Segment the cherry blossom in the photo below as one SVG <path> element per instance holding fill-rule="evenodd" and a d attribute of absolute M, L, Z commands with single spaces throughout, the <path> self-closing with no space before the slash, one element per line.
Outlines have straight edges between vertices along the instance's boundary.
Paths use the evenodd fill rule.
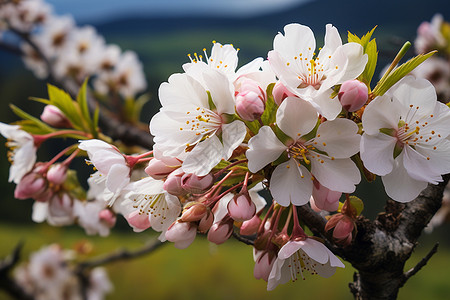
<path fill-rule="evenodd" d="M 287 154 L 288 161 L 283 162 L 276 167 L 271 177 L 270 184 L 270 190 L 275 200 L 282 206 L 287 206 L 291 203 L 295 205 L 305 205 L 310 199 L 313 188 L 313 180 L 315 179 L 323 186 L 333 191 L 350 193 L 355 190 L 355 186 L 360 180 L 360 174 L 355 164 L 351 161 L 350 157 L 358 152 L 360 138 L 357 125 L 352 121 L 345 119 L 336 119 L 332 121 L 326 121 L 318 126 L 317 130 L 312 138 L 307 135 L 316 127 L 318 115 L 313 106 L 308 102 L 291 97 L 287 97 L 282 103 L 277 111 L 276 120 L 278 126 L 290 139 L 283 144 L 269 126 L 262 127 L 258 134 L 250 139 L 246 155 L 249 160 L 248 164 L 250 172 L 256 172 L 276 160 L 283 154 Z"/>
<path fill-rule="evenodd" d="M 11 164 L 9 175 L 9 181 L 18 184 L 24 175 L 32 169 L 36 161 L 36 154 L 37 148 L 33 136 L 25 131 L 21 129 L 21 127 L 17 125 L 9 125 L 0 122 L 0 134 L 7 138 L 6 146 L 10 149 L 8 153 L 8 159 Z"/>
<path fill-rule="evenodd" d="M 232 86 L 224 75 L 217 71 L 209 70 L 203 73 L 203 78 L 208 87 L 207 91 L 197 80 L 186 74 L 175 74 L 170 77 L 168 83 L 163 83 L 159 90 L 159 97 L 163 107 L 152 119 L 150 123 L 150 131 L 155 136 L 154 140 L 164 156 L 178 157 L 186 155 L 181 168 L 187 173 L 193 173 L 199 176 L 203 176 L 209 173 L 221 160 L 230 158 L 234 149 L 238 147 L 244 139 L 246 132 L 245 124 L 241 121 L 237 120 L 232 121 L 235 112 L 234 99 L 234 91 Z M 208 102 L 211 97 L 212 104 Z"/>
<path fill-rule="evenodd" d="M 337 267 L 345 268 L 344 264 L 324 245 L 312 238 L 304 238 L 306 239 L 292 240 L 286 243 L 280 250 L 269 275 L 267 289 L 272 290 L 279 284 L 284 284 L 291 280 L 296 281 L 299 273 L 303 279 L 305 271 L 313 275 L 317 274 L 323 277 L 327 278 L 333 275 Z"/>
<path fill-rule="evenodd" d="M 429 183 L 436 184 L 442 181 L 441 175 L 450 172 L 450 159 L 448 155 L 450 148 L 450 142 L 447 138 L 450 133 L 450 109 L 445 105 L 436 101 L 436 93 L 431 83 L 424 79 L 416 79 L 410 76 L 399 82 L 386 94 L 373 100 L 367 107 L 362 118 L 364 133 L 361 140 L 361 157 L 366 168 L 371 172 L 381 176 L 387 193 L 392 199 L 401 202 L 408 202 L 414 199 Z"/>
<path fill-rule="evenodd" d="M 274 40 L 274 50 L 268 54 L 270 64 L 282 83 L 291 92 L 305 100 L 309 101 L 318 109 L 319 113 L 328 119 L 334 119 L 341 110 L 341 106 L 337 98 L 331 98 L 333 86 L 355 78 L 363 72 L 368 59 L 364 53 L 361 45 L 354 43 L 348 43 L 343 45 L 337 29 L 330 24 L 326 25 L 325 43 L 316 57 L 316 43 L 313 32 L 309 27 L 298 24 L 289 24 L 284 27 L 285 34 L 279 33 Z"/>

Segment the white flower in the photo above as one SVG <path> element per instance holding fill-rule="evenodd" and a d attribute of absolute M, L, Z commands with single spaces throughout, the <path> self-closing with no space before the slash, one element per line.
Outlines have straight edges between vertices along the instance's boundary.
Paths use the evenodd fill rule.
<path fill-rule="evenodd" d="M 347 80 L 354 79 L 362 73 L 369 58 L 364 53 L 361 45 L 354 43 L 348 43 L 343 45 L 337 29 L 330 24 L 326 25 L 326 31 L 324 47 L 320 49 L 317 57 L 315 52 L 316 44 L 313 32 L 309 27 L 298 24 L 289 24 L 284 27 L 285 35 L 279 33 L 274 40 L 274 50 L 268 54 L 270 64 L 282 83 L 294 94 L 312 103 L 326 119 L 334 119 L 342 109 L 337 97 L 331 99 L 332 87 Z"/>
<path fill-rule="evenodd" d="M 148 177 L 132 183 L 129 188 L 130 192 L 125 195 L 125 200 L 121 203 L 122 209 L 122 213 L 126 216 L 133 212 L 138 211 L 140 215 L 147 215 L 153 229 L 158 232 L 162 232 L 161 238 L 163 237 L 168 228 L 177 218 L 181 212 L 181 204 L 178 198 L 166 192 L 163 188 L 164 181 L 156 180 L 150 177 Z M 135 228 L 136 231 L 142 231 L 138 228 Z"/>
<path fill-rule="evenodd" d="M 182 165 L 184 172 L 204 176 L 223 159 L 229 159 L 234 151 L 242 142 L 246 134 L 246 127 L 242 121 L 236 120 L 231 122 L 227 121 L 235 112 L 234 99 L 234 90 L 231 84 L 223 74 L 217 71 L 209 70 L 202 75 L 207 87 L 207 91 L 198 81 L 186 74 L 175 74 L 170 77 L 168 83 L 163 83 L 159 90 L 159 97 L 163 107 L 152 119 L 150 123 L 150 131 L 155 136 L 154 141 L 164 156 L 181 157 L 184 161 Z M 208 89 L 212 102 L 215 107 L 211 107 L 208 98 Z"/>
<path fill-rule="evenodd" d="M 87 299 L 92 300 L 100 300 L 104 299 L 104 295 L 111 292 L 113 288 L 112 284 L 109 279 L 105 268 L 97 267 L 90 272 L 88 288 L 87 289 Z"/>
<path fill-rule="evenodd" d="M 248 160 L 249 170 L 254 173 L 258 171 L 268 164 L 278 159 L 285 152 L 289 160 L 278 165 L 272 174 L 270 181 L 270 191 L 275 200 L 282 206 L 287 206 L 291 203 L 297 206 L 307 204 L 312 194 L 314 177 L 322 185 L 331 190 L 349 193 L 353 192 L 360 179 L 360 174 L 356 166 L 349 157 L 357 153 L 359 149 L 360 136 L 357 134 L 358 128 L 354 122 L 346 119 L 336 119 L 332 121 L 326 121 L 318 126 L 317 131 L 312 138 L 308 135 L 316 126 L 318 119 L 317 113 L 313 106 L 307 102 L 294 97 L 288 97 L 282 103 L 277 111 L 276 122 L 278 126 L 290 139 L 284 144 L 280 141 L 270 127 L 266 126 L 262 127 L 257 135 L 251 138 L 249 142 L 249 149 L 246 153 Z"/>
<path fill-rule="evenodd" d="M 237 54 L 240 49 L 235 49 L 232 44 L 227 44 L 223 45 L 217 42 L 213 41 L 213 46 L 209 58 L 205 48 L 203 50 L 205 57 L 205 61 L 203 61 L 203 56 L 195 53 L 193 58 L 190 54 L 188 55 L 192 62 L 182 65 L 184 71 L 204 85 L 208 86 L 204 81 L 202 75 L 206 70 L 217 70 L 226 76 L 231 83 L 234 83 L 239 77 L 250 74 L 255 72 L 259 72 L 262 65 L 263 60 L 262 58 L 258 58 L 236 70 L 238 63 L 238 58 Z"/>
<path fill-rule="evenodd" d="M 74 200 L 71 196 L 66 193 L 62 193 L 60 194 L 55 194 L 50 197 L 47 202 L 35 201 L 33 205 L 32 220 L 38 223 L 46 221 L 53 226 L 64 226 L 73 224 L 75 220 L 74 207 L 74 202 L 80 200 Z"/>
<path fill-rule="evenodd" d="M 80 142 L 79 148 L 83 150 L 87 151 L 90 161 L 95 167 L 99 173 L 96 180 L 105 180 L 105 187 L 111 193 L 105 193 L 105 199 L 110 201 L 111 205 L 119 195 L 120 193 L 130 181 L 130 173 L 131 171 L 126 159 L 122 153 L 115 147 L 107 143 L 100 140 L 93 139 Z"/>
<path fill-rule="evenodd" d="M 110 232 L 111 225 L 104 221 L 100 217 L 100 212 L 106 208 L 107 204 L 105 201 L 78 201 L 78 200 L 74 202 L 74 214 L 77 219 L 78 223 L 81 227 L 85 229 L 87 235 L 93 235 L 98 234 L 101 236 L 108 236 Z"/>
<path fill-rule="evenodd" d="M 36 161 L 36 153 L 37 149 L 35 145 L 33 136 L 19 128 L 21 127 L 17 125 L 9 125 L 0 122 L 0 133 L 8 140 L 6 146 L 10 149 L 8 153 L 8 159 L 11 164 L 9 175 L 9 181 L 18 184 L 24 175 L 32 169 Z"/>
<path fill-rule="evenodd" d="M 450 142 L 447 138 L 450 133 L 450 109 L 445 105 L 436 101 L 436 94 L 434 88 L 427 80 L 407 76 L 399 82 L 386 94 L 373 100 L 367 107 L 362 118 L 364 132 L 361 142 L 361 157 L 365 166 L 369 171 L 382 177 L 386 192 L 393 199 L 400 202 L 408 202 L 414 199 L 429 183 L 436 184 L 442 181 L 441 175 L 450 172 Z"/>
<path fill-rule="evenodd" d="M 147 86 L 142 64 L 139 60 L 135 52 L 129 51 L 124 52 L 120 57 L 115 58 L 116 51 L 114 46 L 110 46 L 106 49 L 110 55 L 109 60 L 105 60 L 104 56 L 100 64 L 101 70 L 94 83 L 95 89 L 104 94 L 105 94 L 110 90 L 116 91 L 126 98 L 132 98 L 139 92 L 143 91 Z M 106 69 L 109 65 L 111 69 Z"/>
<path fill-rule="evenodd" d="M 279 284 L 287 283 L 289 280 L 296 281 L 299 273 L 302 278 L 304 278 L 303 272 L 306 271 L 313 275 L 317 274 L 323 277 L 327 278 L 333 275 L 337 267 L 345 268 L 344 264 L 323 244 L 311 238 L 307 238 L 303 240 L 298 241 L 292 240 L 286 243 L 280 250 L 270 273 L 268 280 L 267 290 L 272 290 Z"/>

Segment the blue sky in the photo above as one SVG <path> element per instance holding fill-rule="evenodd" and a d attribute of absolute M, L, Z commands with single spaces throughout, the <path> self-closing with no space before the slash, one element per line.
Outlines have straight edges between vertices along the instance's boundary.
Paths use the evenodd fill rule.
<path fill-rule="evenodd" d="M 93 22 L 106 20 L 122 16 L 136 15 L 147 16 L 159 16 L 163 15 L 182 16 L 190 15 L 235 16 L 249 16 L 261 14 L 276 10 L 282 10 L 312 0 L 78 0 L 74 1 L 62 0 L 46 0 L 54 6 L 57 14 L 65 14 L 70 13 L 80 22 Z"/>

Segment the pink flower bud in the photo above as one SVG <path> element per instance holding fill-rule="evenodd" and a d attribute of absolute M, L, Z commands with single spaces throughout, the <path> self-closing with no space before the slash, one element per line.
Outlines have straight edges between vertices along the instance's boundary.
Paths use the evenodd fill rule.
<path fill-rule="evenodd" d="M 343 108 L 349 112 L 353 112 L 359 110 L 367 102 L 368 98 L 368 87 L 364 83 L 357 80 L 349 80 L 344 82 L 341 86 L 338 96 L 340 102 Z"/>
<path fill-rule="evenodd" d="M 40 117 L 42 121 L 43 121 L 52 126 L 58 128 L 70 127 L 70 122 L 66 117 L 61 111 L 59 108 L 53 105 L 46 105 Z"/>
<path fill-rule="evenodd" d="M 333 231 L 333 237 L 339 240 L 346 240 L 349 235 L 351 235 L 354 228 L 354 223 L 349 217 L 345 216 L 338 221 Z"/>
<path fill-rule="evenodd" d="M 207 238 L 209 241 L 214 243 L 218 245 L 223 243 L 230 238 L 231 235 L 233 230 L 233 222 L 230 218 L 230 220 L 223 222 L 216 223 L 212 225 L 208 233 Z"/>
<path fill-rule="evenodd" d="M 140 232 L 147 229 L 151 226 L 149 218 L 149 215 L 140 213 L 140 212 L 136 210 L 126 216 L 125 217 L 129 224 L 133 229 L 136 232 Z"/>
<path fill-rule="evenodd" d="M 64 183 L 67 177 L 67 166 L 66 166 L 62 164 L 55 164 L 50 167 L 47 173 L 47 180 L 57 185 Z"/>
<path fill-rule="evenodd" d="M 242 226 L 240 228 L 240 234 L 243 235 L 252 235 L 256 233 L 260 226 L 262 221 L 256 214 L 254 217 L 249 220 L 243 222 Z"/>
<path fill-rule="evenodd" d="M 311 203 L 314 208 L 318 208 L 319 210 L 332 211 L 336 211 L 339 206 L 339 200 L 343 192 L 332 191 L 322 185 L 316 180 L 313 180 L 313 190 L 312 194 Z"/>
<path fill-rule="evenodd" d="M 181 179 L 181 186 L 186 192 L 194 194 L 199 194 L 204 192 L 209 189 L 213 185 L 214 181 L 214 177 L 212 174 L 208 174 L 205 176 L 200 177 L 194 174 L 184 174 Z"/>
<path fill-rule="evenodd" d="M 185 194 L 187 193 L 182 187 L 181 181 L 182 177 L 185 173 L 180 169 L 176 169 L 176 170 L 169 174 L 166 179 L 163 186 L 164 190 L 165 190 L 169 193 L 176 196 L 180 196 Z"/>
<path fill-rule="evenodd" d="M 145 171 L 148 175 L 157 180 L 161 180 L 165 178 L 172 172 L 181 165 L 180 161 L 178 159 L 174 158 L 169 158 L 162 160 L 154 158 L 153 158 L 145 169 Z"/>
<path fill-rule="evenodd" d="M 194 204 L 184 211 L 181 217 L 181 221 L 186 222 L 195 222 L 200 220 L 207 214 L 208 210 L 208 209 L 205 205 L 200 203 L 195 203 L 197 204 Z"/>
<path fill-rule="evenodd" d="M 21 181 L 17 185 L 14 192 L 14 196 L 18 199 L 37 198 L 44 194 L 47 188 L 47 182 L 43 176 L 37 173 L 31 172 L 22 177 Z"/>
<path fill-rule="evenodd" d="M 174 246 L 179 249 L 184 249 L 188 247 L 194 240 L 196 236 L 197 226 L 192 223 L 188 222 L 174 222 L 168 229 L 165 234 L 166 239 L 171 242 L 174 242 Z"/>
<path fill-rule="evenodd" d="M 242 193 L 235 195 L 233 199 L 229 202 L 227 207 L 229 215 L 236 221 L 241 222 L 252 219 L 256 212 L 256 207 L 247 191 L 246 193 Z"/>
<path fill-rule="evenodd" d="M 283 100 L 288 97 L 293 96 L 295 97 L 295 95 L 289 91 L 288 90 L 279 80 L 275 85 L 272 91 L 273 98 L 275 102 L 278 106 L 280 106 Z"/>
<path fill-rule="evenodd" d="M 104 209 L 99 212 L 99 219 L 103 222 L 109 227 L 112 228 L 115 224 L 117 219 L 115 214 L 109 209 Z"/>
<path fill-rule="evenodd" d="M 262 279 L 267 282 L 274 263 L 275 262 L 274 255 L 267 251 L 264 252 L 256 255 L 257 258 L 255 262 L 254 273 L 254 277 L 257 279 Z"/>
<path fill-rule="evenodd" d="M 206 233 L 211 227 L 213 225 L 214 219 L 214 215 L 209 209 L 206 214 L 200 221 L 198 227 L 198 231 L 202 233 Z"/>

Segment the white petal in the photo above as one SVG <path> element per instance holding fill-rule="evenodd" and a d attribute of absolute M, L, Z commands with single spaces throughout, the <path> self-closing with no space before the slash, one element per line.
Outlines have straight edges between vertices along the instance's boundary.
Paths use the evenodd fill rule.
<path fill-rule="evenodd" d="M 169 77 L 168 83 L 162 83 L 159 89 L 159 98 L 161 103 L 163 107 L 166 106 L 189 104 L 202 107 L 208 107 L 208 97 L 205 89 L 200 83 L 190 76 L 186 74 L 174 74 Z"/>
<path fill-rule="evenodd" d="M 379 133 L 379 129 L 384 128 L 392 128 L 397 129 L 401 114 L 402 108 L 400 103 L 387 95 L 383 95 L 385 96 L 378 97 L 371 101 L 366 108 L 362 117 L 363 128 L 366 133 L 374 135 Z"/>
<path fill-rule="evenodd" d="M 276 136 L 272 130 L 269 126 L 263 126 L 259 131 L 257 135 L 253 137 L 249 140 L 249 148 L 246 152 L 246 157 L 249 159 L 248 164 L 249 170 L 253 173 L 255 173 L 270 163 L 276 160 L 287 148 Z"/>
<path fill-rule="evenodd" d="M 356 78 L 363 72 L 368 61 L 368 55 L 364 53 L 363 47 L 359 44 L 355 43 L 349 43 L 342 45 L 342 49 L 346 56 L 348 60 L 345 72 L 341 78 L 340 77 L 339 83 L 343 83 L 344 81 L 351 80 Z"/>
<path fill-rule="evenodd" d="M 405 111 L 408 112 L 411 104 L 415 107 L 419 107 L 418 113 L 421 115 L 428 115 L 432 114 L 434 110 L 437 97 L 435 89 L 431 83 L 425 79 L 421 78 L 417 78 L 417 79 L 412 76 L 408 76 L 400 80 L 396 85 L 391 88 L 391 92 L 394 98 L 398 100 L 403 106 Z"/>
<path fill-rule="evenodd" d="M 425 157 L 429 157 L 430 159 L 426 161 L 430 164 L 430 168 L 437 174 L 445 174 L 450 173 L 450 141 L 447 139 L 441 140 L 441 142 L 430 147 L 426 147 L 423 145 L 416 145 L 416 151 L 420 153 Z"/>
<path fill-rule="evenodd" d="M 286 59 L 292 60 L 302 52 L 302 56 L 311 59 L 315 50 L 316 44 L 315 38 L 312 30 L 308 27 L 303 25 L 297 24 L 289 24 L 284 27 L 285 34 L 279 33 L 277 35 L 274 39 L 274 50 L 278 52 Z"/>
<path fill-rule="evenodd" d="M 361 146 L 360 155 L 365 167 L 371 172 L 378 175 L 383 176 L 391 172 L 393 168 L 394 164 L 394 158 L 393 156 L 394 150 L 397 140 L 396 138 L 385 134 L 381 134 L 373 135 L 363 134 L 361 141 Z"/>
<path fill-rule="evenodd" d="M 182 169 L 187 173 L 193 173 L 199 176 L 205 176 L 221 161 L 224 156 L 224 150 L 223 146 L 218 137 L 214 135 L 197 144 L 194 148 L 188 155 L 182 165 Z"/>
<path fill-rule="evenodd" d="M 129 174 L 130 176 L 130 170 L 128 166 L 119 164 L 116 164 L 111 167 L 107 176 L 106 183 L 106 188 L 111 191 L 115 193 L 119 191 L 129 183 L 130 179 Z"/>
<path fill-rule="evenodd" d="M 268 59 L 271 67 L 274 72 L 279 78 L 283 85 L 287 88 L 293 93 L 297 94 L 297 87 L 303 82 L 298 78 L 297 71 L 292 67 L 286 68 L 286 62 L 279 52 L 271 50 L 268 54 Z"/>
<path fill-rule="evenodd" d="M 321 93 L 316 93 L 314 97 L 312 98 L 311 102 L 316 108 L 320 114 L 329 120 L 334 120 L 342 110 L 342 106 L 338 98 L 338 97 L 331 98 L 332 90 L 328 89 Z"/>
<path fill-rule="evenodd" d="M 297 206 L 300 206 L 308 203 L 312 193 L 313 183 L 310 172 L 302 165 L 298 166 L 294 159 L 290 159 L 290 160 L 277 166 L 272 174 L 270 181 L 270 191 L 274 199 L 282 206 L 289 206 L 291 203 Z"/>
<path fill-rule="evenodd" d="M 228 213 L 228 203 L 232 200 L 234 196 L 232 193 L 229 193 L 227 194 L 221 198 L 214 208 L 214 223 L 217 223 L 221 221 Z"/>
<path fill-rule="evenodd" d="M 35 201 L 33 205 L 32 220 L 35 222 L 40 223 L 46 220 L 48 215 L 48 202 L 43 202 Z"/>
<path fill-rule="evenodd" d="M 211 95 L 213 101 L 217 109 L 217 114 L 234 114 L 235 112 L 234 88 L 231 83 L 226 76 L 222 73 L 218 71 L 214 70 L 207 71 L 203 75 L 204 80 Z"/>
<path fill-rule="evenodd" d="M 222 125 L 222 139 L 224 150 L 224 159 L 229 159 L 236 148 L 241 144 L 245 137 L 247 132 L 245 124 L 241 121 L 237 120 L 231 123 Z"/>
<path fill-rule="evenodd" d="M 409 175 L 416 180 L 423 181 L 430 183 L 435 184 L 442 181 L 441 173 L 437 170 L 433 168 L 433 165 L 429 163 L 431 159 L 429 156 L 428 158 L 410 147 L 406 146 L 403 151 L 404 152 L 403 159 L 404 166 Z"/>
<path fill-rule="evenodd" d="M 325 264 L 328 260 L 329 256 L 328 254 L 327 247 L 323 244 L 313 239 L 309 238 L 308 238 L 304 241 L 304 245 L 302 246 L 302 250 L 312 259 L 316 261 L 321 264 Z"/>
<path fill-rule="evenodd" d="M 358 169 L 351 159 L 338 159 L 332 160 L 325 157 L 321 156 L 318 158 L 311 159 L 311 172 L 316 179 L 325 187 L 333 191 L 337 191 L 347 193 L 351 193 L 355 191 L 355 185 L 359 183 L 361 179 L 359 170 Z"/>
<path fill-rule="evenodd" d="M 414 200 L 418 196 L 421 191 L 427 187 L 427 182 L 423 181 L 419 181 L 411 178 L 404 167 L 403 163 L 403 159 L 404 151 L 395 159 L 395 163 L 393 171 L 382 178 L 382 181 L 384 185 L 387 195 L 396 201 L 405 203 Z"/>
<path fill-rule="evenodd" d="M 336 158 L 347 158 L 359 152 L 360 148 L 360 142 L 361 136 L 357 134 L 358 132 L 358 127 L 354 122 L 347 119 L 338 118 L 332 121 L 327 121 L 321 124 L 318 129 L 314 141 L 318 143 L 313 145 L 322 151 L 326 152 L 330 157 L 332 156 Z"/>
<path fill-rule="evenodd" d="M 274 263 L 271 271 L 269 275 L 268 280 L 267 290 L 270 291 L 276 288 L 279 284 L 283 284 L 289 282 L 291 278 L 289 271 L 290 270 L 284 270 L 287 269 L 282 267 L 285 265 L 286 260 L 279 259 L 277 258 Z"/>
<path fill-rule="evenodd" d="M 246 75 L 250 73 L 257 72 L 259 73 L 259 71 L 262 66 L 263 62 L 263 58 L 259 57 L 241 67 L 239 69 L 236 73 L 236 76 L 237 78 L 243 75 Z"/>
<path fill-rule="evenodd" d="M 306 240 L 294 241 L 296 240 L 291 240 L 286 243 L 286 244 L 282 246 L 278 253 L 278 258 L 284 260 L 289 258 L 290 257 L 305 246 Z"/>
<path fill-rule="evenodd" d="M 252 200 L 256 207 L 256 212 L 258 212 L 265 207 L 267 203 L 264 197 L 260 196 L 258 192 L 258 191 L 262 191 L 264 189 L 262 183 L 262 182 L 259 183 L 254 186 L 254 187 L 249 190 L 249 194 Z"/>
<path fill-rule="evenodd" d="M 332 267 L 330 264 L 330 262 L 325 263 L 327 264 L 318 264 L 314 267 L 317 274 L 324 278 L 328 278 L 335 274 L 336 268 L 337 267 Z"/>
<path fill-rule="evenodd" d="M 293 97 L 288 97 L 283 101 L 278 109 L 276 114 L 276 118 L 277 124 L 282 131 L 293 139 L 294 141 L 299 139 L 302 136 L 310 132 L 316 125 L 318 116 L 317 112 L 314 108 L 309 102 Z"/>

